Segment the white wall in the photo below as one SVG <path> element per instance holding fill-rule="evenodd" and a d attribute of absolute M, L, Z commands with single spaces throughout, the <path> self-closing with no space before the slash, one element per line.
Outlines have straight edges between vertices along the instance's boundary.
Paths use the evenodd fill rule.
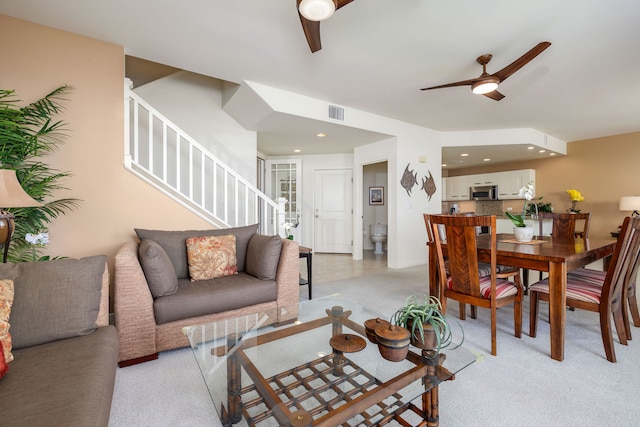
<path fill-rule="evenodd" d="M 202 145 L 223 162 L 240 174 L 251 183 L 256 183 L 257 132 L 246 130 L 222 109 L 222 81 L 186 71 L 181 71 L 139 87 L 133 90 Z"/>

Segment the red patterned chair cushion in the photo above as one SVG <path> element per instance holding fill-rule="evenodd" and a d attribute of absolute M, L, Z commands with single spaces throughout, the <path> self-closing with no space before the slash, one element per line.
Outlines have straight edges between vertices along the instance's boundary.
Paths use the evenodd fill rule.
<path fill-rule="evenodd" d="M 602 285 L 606 277 L 607 272 L 586 268 L 581 268 L 568 272 L 568 277 L 580 279 Z"/>
<path fill-rule="evenodd" d="M 591 278 L 582 277 L 578 274 L 567 274 L 567 280 L 566 297 L 569 298 L 598 304 L 600 303 L 602 287 L 602 282 L 596 282 Z M 530 291 L 539 292 L 549 294 L 549 287 L 548 278 L 534 284 L 530 287 Z"/>
<path fill-rule="evenodd" d="M 518 289 L 514 282 L 511 282 L 505 279 L 496 279 L 496 298 L 498 299 L 517 294 Z M 491 287 L 491 280 L 490 276 L 484 276 L 480 278 L 480 292 L 482 297 L 487 299 L 490 297 Z M 452 280 L 450 277 L 447 282 L 447 288 L 452 290 Z"/>

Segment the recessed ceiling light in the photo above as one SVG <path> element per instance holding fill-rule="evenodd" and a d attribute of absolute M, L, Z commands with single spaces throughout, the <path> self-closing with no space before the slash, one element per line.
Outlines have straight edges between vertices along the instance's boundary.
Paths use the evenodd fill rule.
<path fill-rule="evenodd" d="M 441 167 L 447 167 L 447 164 L 441 164 Z"/>
<path fill-rule="evenodd" d="M 297 153 L 298 153 L 302 151 L 299 149 L 294 149 L 294 152 Z"/>
<path fill-rule="evenodd" d="M 466 157 L 470 155 L 467 153 L 462 153 L 461 155 L 462 157 Z"/>
<path fill-rule="evenodd" d="M 545 150 L 539 150 L 539 153 L 544 153 L 547 151 Z"/>
<path fill-rule="evenodd" d="M 557 153 L 552 152 L 548 155 L 553 156 L 557 155 L 555 154 Z"/>
<path fill-rule="evenodd" d="M 533 146 L 530 146 L 526 149 L 531 150 L 532 150 L 536 147 Z"/>
<path fill-rule="evenodd" d="M 484 158 L 483 161 L 486 162 L 491 161 L 491 159 L 489 158 Z"/>
<path fill-rule="evenodd" d="M 315 136 L 322 138 L 322 137 L 326 137 L 326 134 L 322 133 L 319 133 Z"/>

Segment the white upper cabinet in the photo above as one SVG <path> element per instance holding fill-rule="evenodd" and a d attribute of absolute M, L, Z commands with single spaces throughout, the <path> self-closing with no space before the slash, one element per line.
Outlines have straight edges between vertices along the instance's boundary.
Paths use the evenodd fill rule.
<path fill-rule="evenodd" d="M 459 176 L 455 177 L 446 177 L 446 182 L 445 201 L 457 201 L 470 200 L 470 194 L 469 190 L 470 186 L 470 176 Z"/>
<path fill-rule="evenodd" d="M 469 175 L 470 181 L 469 183 L 471 187 L 477 186 L 498 185 L 499 183 L 499 173 L 490 173 Z"/>
<path fill-rule="evenodd" d="M 535 196 L 535 170 L 531 169 L 524 170 L 520 170 L 499 172 L 498 186 L 499 200 L 518 199 L 523 198 L 518 195 L 521 188 L 528 184 L 530 182 L 534 183 L 534 198 Z"/>

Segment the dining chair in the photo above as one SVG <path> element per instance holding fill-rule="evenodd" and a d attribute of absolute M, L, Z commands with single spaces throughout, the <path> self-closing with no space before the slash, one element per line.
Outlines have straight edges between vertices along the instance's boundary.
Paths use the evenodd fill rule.
<path fill-rule="evenodd" d="M 596 283 L 592 280 L 585 279 L 579 275 L 567 275 L 566 294 L 566 304 L 571 307 L 599 313 L 601 334 L 607 360 L 615 364 L 616 359 L 610 320 L 613 318 L 620 344 L 627 345 L 626 327 L 624 323 L 624 315 L 626 304 L 624 299 L 625 287 L 630 281 L 635 281 L 640 259 L 640 218 L 634 218 L 626 217 L 622 226 L 621 235 L 614 250 L 609 268 L 602 283 Z M 530 289 L 530 337 L 536 337 L 539 301 L 549 301 L 549 284 L 547 278 L 532 285 Z"/>
<path fill-rule="evenodd" d="M 540 237 L 544 235 L 543 228 L 544 219 L 552 219 L 551 235 L 552 239 L 573 239 L 579 237 L 584 238 L 588 238 L 591 213 L 563 213 L 542 212 L 538 213 L 539 232 Z M 529 285 L 529 269 L 523 269 L 523 280 L 525 293 L 528 293 Z M 539 272 L 539 280 L 543 279 L 543 273 Z M 578 228 L 581 224 L 582 230 Z"/>
<path fill-rule="evenodd" d="M 460 320 L 466 320 L 465 305 L 469 303 L 472 307 L 472 318 L 476 318 L 475 307 L 489 308 L 491 313 L 491 354 L 496 355 L 496 309 L 509 304 L 514 304 L 514 335 L 520 339 L 522 328 L 522 299 L 523 291 L 519 270 L 513 269 L 507 272 L 499 273 L 496 263 L 497 242 L 496 235 L 496 216 L 429 215 L 426 221 L 431 231 L 437 256 L 438 277 L 443 313 L 446 313 L 448 297 L 461 303 Z M 489 227 L 490 251 L 489 274 L 484 276 L 480 274 L 478 256 L 476 227 Z M 446 234 L 446 242 L 441 237 L 442 229 Z M 448 258 L 448 268 L 445 267 L 445 258 Z M 442 247 L 446 244 L 446 254 Z"/>
<path fill-rule="evenodd" d="M 632 339 L 629 317 L 629 313 L 635 327 L 640 327 L 640 311 L 638 305 L 636 290 L 637 276 L 637 271 L 631 274 L 630 279 L 625 285 L 626 300 L 629 307 L 625 306 L 623 311 L 626 336 L 628 341 Z M 567 275 L 567 277 L 590 282 L 595 284 L 598 286 L 603 286 L 607 275 L 607 271 L 598 270 L 585 267 L 570 271 Z"/>

